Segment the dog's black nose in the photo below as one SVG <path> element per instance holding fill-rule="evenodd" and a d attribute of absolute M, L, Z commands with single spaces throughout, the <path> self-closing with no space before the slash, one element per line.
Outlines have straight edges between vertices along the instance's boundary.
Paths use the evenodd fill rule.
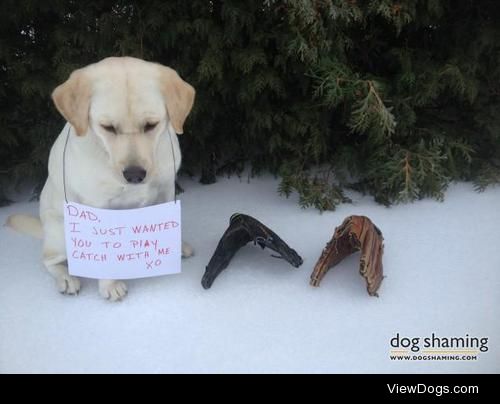
<path fill-rule="evenodd" d="M 147 172 L 142 167 L 136 166 L 131 166 L 127 168 L 123 171 L 123 175 L 127 182 L 133 184 L 137 184 L 142 182 L 146 176 Z"/>

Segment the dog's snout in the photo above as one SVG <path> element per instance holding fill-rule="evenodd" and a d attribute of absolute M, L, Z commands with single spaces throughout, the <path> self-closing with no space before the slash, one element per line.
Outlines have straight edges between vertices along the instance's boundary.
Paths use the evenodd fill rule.
<path fill-rule="evenodd" d="M 138 184 L 142 182 L 146 176 L 147 172 L 146 170 L 139 166 L 131 166 L 126 168 L 123 172 L 123 175 L 127 182 L 133 184 Z"/>

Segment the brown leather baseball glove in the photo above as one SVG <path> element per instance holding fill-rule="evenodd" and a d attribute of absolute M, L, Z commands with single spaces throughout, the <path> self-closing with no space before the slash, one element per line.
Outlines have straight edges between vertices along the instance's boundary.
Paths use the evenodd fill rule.
<path fill-rule="evenodd" d="M 346 257 L 357 251 L 361 251 L 360 264 L 360 273 L 365 278 L 369 295 L 374 296 L 378 296 L 377 291 L 383 279 L 383 267 L 382 263 L 383 247 L 383 238 L 382 233 L 371 221 L 368 217 L 362 216 L 348 216 L 340 226 L 336 228 L 332 239 L 328 242 L 315 266 L 311 276 L 310 284 L 313 286 L 319 286 L 321 280 L 330 268 L 336 265 Z"/>

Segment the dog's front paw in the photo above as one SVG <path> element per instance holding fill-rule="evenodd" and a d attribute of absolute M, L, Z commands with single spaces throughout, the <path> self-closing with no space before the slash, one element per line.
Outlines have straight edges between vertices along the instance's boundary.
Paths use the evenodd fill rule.
<path fill-rule="evenodd" d="M 60 293 L 71 295 L 75 295 L 79 293 L 80 287 L 80 282 L 79 278 L 72 276 L 68 274 L 59 274 L 56 278 L 57 287 Z"/>
<path fill-rule="evenodd" d="M 183 258 L 187 258 L 193 256 L 194 254 L 194 250 L 191 245 L 186 242 L 182 242 L 182 256 Z"/>
<path fill-rule="evenodd" d="M 102 297 L 111 301 L 118 301 L 122 299 L 126 296 L 127 292 L 127 288 L 126 284 L 122 281 L 112 280 L 99 280 L 99 292 Z"/>

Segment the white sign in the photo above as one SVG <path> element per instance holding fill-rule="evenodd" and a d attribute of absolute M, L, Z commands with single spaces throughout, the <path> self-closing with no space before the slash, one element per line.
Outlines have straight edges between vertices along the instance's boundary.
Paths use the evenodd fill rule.
<path fill-rule="evenodd" d="M 66 203 L 64 209 L 65 238 L 69 273 L 76 276 L 100 279 L 125 279 L 149 277 L 177 273 L 181 272 L 181 208 L 180 200 L 143 208 L 124 210 L 99 209 L 72 202 Z"/>

